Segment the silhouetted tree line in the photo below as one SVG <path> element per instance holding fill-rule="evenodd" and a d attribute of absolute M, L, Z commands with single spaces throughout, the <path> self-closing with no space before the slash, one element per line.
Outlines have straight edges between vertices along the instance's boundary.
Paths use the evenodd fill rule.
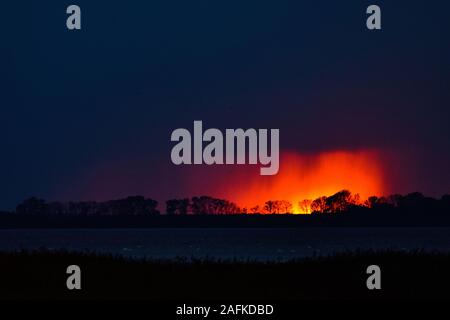
<path fill-rule="evenodd" d="M 155 215 L 159 214 L 157 207 L 158 202 L 152 199 L 147 199 L 141 196 L 132 196 L 124 199 L 114 200 L 103 202 L 50 202 L 48 204 L 45 200 L 33 197 L 24 201 L 16 207 L 16 214 L 31 215 L 37 214 L 44 215 L 128 215 Z"/>
<path fill-rule="evenodd" d="M 415 192 L 405 195 L 401 195 L 397 194 L 391 195 L 387 197 L 377 197 L 375 196 L 369 197 L 365 204 L 369 207 L 375 209 L 397 208 L 401 208 L 410 210 L 414 211 L 419 210 L 431 210 L 431 211 L 450 208 L 450 195 L 445 195 L 440 198 L 442 199 L 437 199 L 430 197 L 425 196 L 419 192 Z"/>
<path fill-rule="evenodd" d="M 283 200 L 270 200 L 265 202 L 263 206 L 256 206 L 250 209 L 251 213 L 276 214 L 285 214 L 292 213 L 293 206 L 292 205 L 289 201 Z"/>
<path fill-rule="evenodd" d="M 180 199 L 173 199 L 166 201 L 166 213 L 170 215 L 177 214 L 189 214 L 187 213 L 203 215 L 208 214 L 237 214 L 246 213 L 246 210 L 241 208 L 234 203 L 227 200 L 215 198 L 207 196 L 201 196 L 197 197 L 188 198 Z"/>
<path fill-rule="evenodd" d="M 389 213 L 393 211 L 401 211 L 413 213 L 420 212 L 422 216 L 428 214 L 430 215 L 434 212 L 450 212 L 450 195 L 445 195 L 438 199 L 425 196 L 418 192 L 410 193 L 406 195 L 402 195 L 396 194 L 384 197 L 371 196 L 363 202 L 358 194 L 352 195 L 350 191 L 346 190 L 342 190 L 331 196 L 327 197 L 320 197 L 314 200 L 304 200 L 299 203 L 300 207 L 310 205 L 310 213 L 316 214 L 337 213 L 371 209 L 370 211 L 379 213 L 382 212 Z"/>
<path fill-rule="evenodd" d="M 329 197 L 322 196 L 310 202 L 310 213 L 338 213 L 345 212 L 352 208 L 352 207 L 365 205 L 360 202 L 359 194 L 352 195 L 350 191 L 346 190 L 342 190 Z M 308 200 L 305 201 L 309 202 Z"/>
<path fill-rule="evenodd" d="M 271 214 L 281 214 L 292 213 L 293 206 L 289 201 L 283 200 L 270 200 L 265 202 L 263 206 L 256 206 L 249 209 L 240 207 L 234 203 L 227 200 L 215 198 L 207 196 L 199 196 L 201 197 L 196 197 L 181 199 L 173 199 L 166 201 L 166 210 L 167 214 L 218 214 L 216 215 L 225 214 L 244 214 L 251 213 L 258 214 L 256 213 Z"/>
<path fill-rule="evenodd" d="M 373 196 L 362 202 L 358 194 L 353 194 L 347 190 L 342 190 L 330 196 L 323 196 L 313 200 L 306 199 L 299 202 L 298 207 L 302 213 L 310 213 L 314 215 L 347 213 L 364 210 L 368 210 L 380 217 L 391 219 L 393 211 L 408 213 L 410 217 L 419 217 L 439 215 L 443 212 L 450 212 L 450 195 L 445 195 L 440 199 L 425 196 L 417 192 L 404 195 L 397 194 L 384 197 Z M 16 208 L 16 213 L 23 215 L 159 215 L 160 213 L 157 208 L 158 201 L 140 196 L 133 196 L 122 199 L 103 202 L 46 202 L 45 200 L 33 197 L 22 202 Z M 263 205 L 250 208 L 242 208 L 230 201 L 208 196 L 196 196 L 191 198 L 171 199 L 166 201 L 166 214 L 171 215 L 185 215 L 189 214 L 200 215 L 213 214 L 211 215 L 254 214 L 286 214 L 293 213 L 293 205 L 287 200 L 268 200 Z"/>

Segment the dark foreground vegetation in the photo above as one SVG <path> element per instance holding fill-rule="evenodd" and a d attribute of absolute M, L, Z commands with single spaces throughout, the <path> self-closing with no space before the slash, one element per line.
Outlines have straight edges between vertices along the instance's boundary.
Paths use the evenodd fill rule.
<path fill-rule="evenodd" d="M 262 262 L 248 261 L 244 262 L 212 260 L 140 261 L 118 257 L 89 254 L 61 252 L 40 251 L 34 252 L 0 253 L 0 299 L 128 299 L 177 300 L 192 301 L 196 299 L 225 301 L 243 299 L 264 300 L 271 301 L 305 299 L 407 299 L 411 298 L 438 299 L 450 299 L 450 254 L 444 254 L 419 252 L 360 252 L 340 254 L 332 257 L 318 257 L 286 262 Z M 70 291 L 66 289 L 66 268 L 73 264 L 79 265 L 82 271 L 81 291 Z M 381 267 L 381 290 L 368 290 L 366 286 L 367 275 L 366 268 L 373 263 Z"/>

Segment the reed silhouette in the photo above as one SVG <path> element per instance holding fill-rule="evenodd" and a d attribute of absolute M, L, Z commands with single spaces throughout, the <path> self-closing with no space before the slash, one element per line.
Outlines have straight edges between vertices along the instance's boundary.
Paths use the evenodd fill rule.
<path fill-rule="evenodd" d="M 0 299 L 117 299 L 184 300 L 188 299 L 215 300 L 223 301 L 241 299 L 284 299 L 288 300 L 305 299 L 384 299 L 429 298 L 450 299 L 450 273 L 450 255 L 439 253 L 382 251 L 349 252 L 326 257 L 317 257 L 281 262 L 264 262 L 252 261 L 179 259 L 175 260 L 133 260 L 117 256 L 43 250 L 32 252 L 0 253 L 1 274 Z M 75 260 L 82 270 L 82 291 L 68 291 L 65 286 L 67 275 L 65 271 Z M 383 290 L 368 290 L 366 286 L 366 268 L 375 263 L 380 266 L 382 271 L 381 281 Z"/>

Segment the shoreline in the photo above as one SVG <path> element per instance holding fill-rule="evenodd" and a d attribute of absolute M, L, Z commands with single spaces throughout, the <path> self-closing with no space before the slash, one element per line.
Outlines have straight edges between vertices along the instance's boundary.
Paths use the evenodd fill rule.
<path fill-rule="evenodd" d="M 410 216 L 406 219 L 407 213 L 394 215 L 388 219 L 384 216 L 377 216 L 376 212 L 370 213 L 366 211 L 323 215 L 319 214 L 311 215 L 278 214 L 268 215 L 243 214 L 239 215 L 116 215 L 22 215 L 12 213 L 0 215 L 0 229 L 67 229 L 96 228 L 100 229 L 145 228 L 293 228 L 316 227 L 450 227 L 450 214 L 443 213 L 437 217 L 424 220 L 422 216 Z"/>

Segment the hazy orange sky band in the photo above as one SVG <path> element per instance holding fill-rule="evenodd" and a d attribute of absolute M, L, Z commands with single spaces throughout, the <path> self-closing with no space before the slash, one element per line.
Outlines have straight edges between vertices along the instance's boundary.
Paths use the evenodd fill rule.
<path fill-rule="evenodd" d="M 357 151 L 330 151 L 312 154 L 303 154 L 292 152 L 283 152 L 280 156 L 280 172 L 274 176 L 268 176 L 250 175 L 240 170 L 233 171 L 218 184 L 215 194 L 235 202 L 240 206 L 249 208 L 259 205 L 263 205 L 266 200 L 287 200 L 292 203 L 294 213 L 302 213 L 297 203 L 305 198 L 313 200 L 321 196 L 329 196 L 343 189 L 350 190 L 353 194 L 358 193 L 363 200 L 372 195 L 383 195 L 385 190 L 382 166 L 380 155 L 377 151 L 369 150 L 361 150 Z"/>

